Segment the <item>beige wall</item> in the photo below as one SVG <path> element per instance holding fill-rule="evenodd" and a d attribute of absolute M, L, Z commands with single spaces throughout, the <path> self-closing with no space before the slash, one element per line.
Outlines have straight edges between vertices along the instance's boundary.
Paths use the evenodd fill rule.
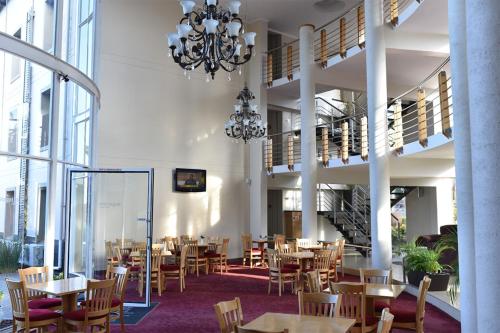
<path fill-rule="evenodd" d="M 167 56 L 169 51 L 165 37 L 166 33 L 174 31 L 182 12 L 177 1 L 151 0 L 102 0 L 102 11 L 98 78 L 103 97 L 98 122 L 96 149 L 97 167 L 155 167 L 154 238 L 188 233 L 199 238 L 200 234 L 230 236 L 230 257 L 240 256 L 240 234 L 248 229 L 247 225 L 245 193 L 248 189 L 244 181 L 244 145 L 234 143 L 224 135 L 224 124 L 230 113 L 237 94 L 242 87 L 243 81 L 236 72 L 230 83 L 225 72 L 219 72 L 214 82 L 206 83 L 204 72 L 196 71 L 190 80 L 184 77 L 182 69 Z M 178 167 L 207 169 L 207 192 L 187 194 L 172 192 L 172 170 Z"/>

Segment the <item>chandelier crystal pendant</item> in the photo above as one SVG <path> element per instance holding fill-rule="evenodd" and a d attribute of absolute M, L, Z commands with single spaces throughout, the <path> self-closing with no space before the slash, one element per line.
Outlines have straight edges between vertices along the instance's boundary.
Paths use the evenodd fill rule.
<path fill-rule="evenodd" d="M 167 39 L 174 61 L 180 65 L 187 73 L 203 65 L 208 81 L 210 76 L 213 80 L 217 71 L 221 68 L 230 73 L 238 69 L 241 73 L 240 66 L 246 63 L 251 59 L 256 33 L 252 32 L 244 33 L 243 22 L 239 15 L 241 1 L 231 0 L 227 9 L 220 6 L 218 0 L 205 0 L 202 7 L 196 8 L 196 1 L 184 0 L 180 2 L 184 15 L 177 27 L 177 32 L 167 34 Z M 243 41 L 246 46 L 242 55 Z"/>
<path fill-rule="evenodd" d="M 237 96 L 238 103 L 234 105 L 234 113 L 230 115 L 230 119 L 225 123 L 225 132 L 228 137 L 236 139 L 242 139 L 245 144 L 250 140 L 254 138 L 262 138 L 265 134 L 267 125 L 262 123 L 262 116 L 257 112 L 258 106 L 252 102 L 255 98 L 254 94 L 246 87 Z"/>

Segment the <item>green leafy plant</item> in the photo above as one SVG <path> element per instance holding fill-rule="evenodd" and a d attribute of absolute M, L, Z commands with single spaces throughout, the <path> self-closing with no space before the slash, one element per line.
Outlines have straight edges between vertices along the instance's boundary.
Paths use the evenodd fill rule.
<path fill-rule="evenodd" d="M 452 230 L 447 234 L 442 236 L 438 242 L 436 248 L 439 253 L 443 253 L 445 251 L 454 251 L 458 254 L 458 236 L 456 230 Z M 459 272 L 459 264 L 458 257 L 450 263 L 449 267 L 451 271 L 451 274 L 454 278 L 451 283 L 448 290 L 448 295 L 449 293 L 451 303 L 453 304 L 456 302 L 460 285 Z"/>
<path fill-rule="evenodd" d="M 4 240 L 0 240 L 0 273 L 7 273 L 14 272 L 18 269 L 18 264 L 22 251 L 22 245 L 18 242 L 12 242 Z"/>
<path fill-rule="evenodd" d="M 55 273 L 53 277 L 53 280 L 60 280 L 64 279 L 64 272 L 59 272 L 61 273 Z"/>
<path fill-rule="evenodd" d="M 412 242 L 402 246 L 401 251 L 405 258 L 405 266 L 408 271 L 419 271 L 429 273 L 439 273 L 443 270 L 443 266 L 438 261 L 440 257 L 440 252 L 429 249 L 425 247 L 418 246 L 414 243 L 416 242 Z"/>

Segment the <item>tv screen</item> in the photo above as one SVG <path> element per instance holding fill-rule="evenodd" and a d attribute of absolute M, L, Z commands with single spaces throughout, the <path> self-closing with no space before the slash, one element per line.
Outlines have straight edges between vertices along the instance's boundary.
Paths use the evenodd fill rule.
<path fill-rule="evenodd" d="M 206 170 L 190 169 L 184 169 L 178 168 L 175 170 L 174 181 L 175 187 L 175 191 L 182 192 L 206 192 Z"/>

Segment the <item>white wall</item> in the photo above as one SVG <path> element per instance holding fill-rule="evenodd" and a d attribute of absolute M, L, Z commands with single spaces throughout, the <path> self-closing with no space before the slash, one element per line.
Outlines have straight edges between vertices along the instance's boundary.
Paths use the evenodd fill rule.
<path fill-rule="evenodd" d="M 226 73 L 220 70 L 214 82 L 206 83 L 204 74 L 198 71 L 188 80 L 179 66 L 169 57 L 165 34 L 174 30 L 182 13 L 177 1 L 151 0 L 101 0 L 102 15 L 101 32 L 99 84 L 102 92 L 102 107 L 99 115 L 96 147 L 97 167 L 155 167 L 154 230 L 154 239 L 169 235 L 191 234 L 197 238 L 201 235 L 217 235 L 231 237 L 229 252 L 231 257 L 240 256 L 240 235 L 245 229 L 246 210 L 244 172 L 244 153 L 243 144 L 235 144 L 224 135 L 224 124 L 230 113 L 237 94 L 243 86 L 243 80 L 236 74 L 229 83 Z M 187 194 L 172 192 L 172 170 L 178 167 L 207 169 L 207 192 Z"/>
<path fill-rule="evenodd" d="M 438 234 L 439 230 L 437 219 L 436 188 L 434 187 L 420 187 L 409 193 L 406 197 L 407 238 L 409 242 L 417 239 L 419 235 Z"/>

